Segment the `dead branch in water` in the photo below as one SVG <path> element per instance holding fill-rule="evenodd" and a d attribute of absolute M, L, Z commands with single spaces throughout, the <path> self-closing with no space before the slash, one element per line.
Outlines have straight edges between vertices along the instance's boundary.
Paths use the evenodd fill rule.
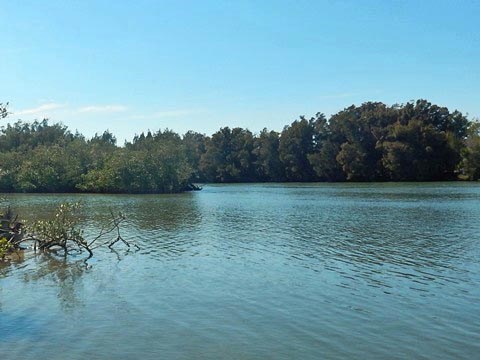
<path fill-rule="evenodd" d="M 107 226 L 102 228 L 100 232 L 88 245 L 89 249 L 94 249 L 103 246 L 107 246 L 111 248 L 119 241 L 123 242 L 129 249 L 132 245 L 121 236 L 120 228 L 120 224 L 126 220 L 125 216 L 122 214 L 115 215 L 110 208 L 111 220 Z M 105 236 L 115 232 L 117 236 L 113 239 L 109 241 L 101 241 Z M 133 243 L 133 246 L 140 250 L 140 247 L 135 243 Z"/>
<path fill-rule="evenodd" d="M 79 219 L 78 212 L 80 208 L 80 204 L 76 203 L 63 203 L 58 207 L 54 216 L 47 220 L 39 220 L 26 227 L 22 224 L 17 222 L 10 210 L 7 210 L 6 214 L 1 216 L 0 249 L 0 258 L 4 257 L 7 252 L 13 250 L 20 249 L 22 243 L 33 243 L 33 247 L 34 251 L 47 252 L 66 255 L 77 253 L 87 252 L 89 260 L 93 255 L 93 250 L 100 247 L 105 246 L 111 249 L 119 241 L 123 242 L 129 249 L 132 245 L 121 236 L 120 225 L 127 219 L 120 213 L 116 215 L 110 210 L 111 218 L 110 222 L 103 227 L 98 235 L 90 241 L 85 240 L 83 232 L 79 227 Z M 113 239 L 109 237 L 112 233 L 117 235 Z M 5 248 L 2 257 L 2 243 Z M 133 246 L 140 250 L 138 245 L 134 243 Z"/>

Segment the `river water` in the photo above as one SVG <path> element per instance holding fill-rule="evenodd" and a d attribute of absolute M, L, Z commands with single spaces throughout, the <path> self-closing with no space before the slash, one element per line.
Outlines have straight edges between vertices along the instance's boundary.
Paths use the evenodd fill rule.
<path fill-rule="evenodd" d="M 82 221 L 87 236 L 93 236 L 111 208 L 127 215 L 128 220 L 122 228 L 123 237 L 142 247 L 137 252 L 118 245 L 115 252 L 98 249 L 86 267 L 81 257 L 62 259 L 26 252 L 23 260 L 0 266 L 0 359 L 6 359 L 419 359 L 471 359 L 480 357 L 480 184 L 463 183 L 389 184 L 291 184 L 207 185 L 202 192 L 170 195 L 5 195 L 24 218 L 48 215 L 56 204 L 63 201 L 83 201 Z"/>

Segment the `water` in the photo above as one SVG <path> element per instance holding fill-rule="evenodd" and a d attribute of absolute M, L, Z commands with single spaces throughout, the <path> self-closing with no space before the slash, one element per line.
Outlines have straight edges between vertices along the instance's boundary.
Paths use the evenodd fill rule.
<path fill-rule="evenodd" d="M 353 359 L 474 359 L 480 355 L 480 185 L 473 183 L 431 183 L 427 184 L 371 184 L 249 185 L 206 186 L 202 192 L 166 196 L 40 195 L 8 195 L 23 217 L 47 216 L 58 201 L 81 200 L 85 204 L 82 218 L 87 234 L 93 234 L 105 218 L 109 208 L 120 209 L 129 217 L 122 230 L 125 238 L 140 245 L 142 250 L 129 252 L 120 245 L 115 252 L 97 249 L 87 268 L 80 257 L 71 259 L 66 263 L 60 259 L 26 253 L 23 259 L 0 267 L 0 358 L 5 359 L 149 359 Z"/>

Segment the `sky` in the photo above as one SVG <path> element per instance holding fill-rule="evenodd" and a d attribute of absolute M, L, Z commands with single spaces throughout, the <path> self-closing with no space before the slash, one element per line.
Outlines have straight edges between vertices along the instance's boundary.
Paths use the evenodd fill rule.
<path fill-rule="evenodd" d="M 473 119 L 480 116 L 480 0 L 356 1 L 253 0 L 193 1 L 31 0 L 0 0 L 0 103 L 9 102 L 10 122 L 48 118 L 53 122 L 59 122 L 90 137 L 107 129 L 113 132 L 121 143 L 146 130 L 171 129 L 180 133 L 192 130 L 210 135 L 223 126 L 247 128 L 256 133 L 265 127 L 278 131 L 302 115 L 309 117 L 319 112 L 331 115 L 353 104 L 359 105 L 367 101 L 381 101 L 389 105 L 422 98 L 453 110 L 458 109 Z"/>

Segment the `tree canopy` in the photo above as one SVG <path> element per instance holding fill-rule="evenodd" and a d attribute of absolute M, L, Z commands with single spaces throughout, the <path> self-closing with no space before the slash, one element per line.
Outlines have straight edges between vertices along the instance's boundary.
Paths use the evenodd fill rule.
<path fill-rule="evenodd" d="M 64 125 L 45 120 L 26 123 L 20 121 L 0 127 L 0 192 L 78 192 L 139 193 L 164 193 L 184 191 L 193 182 L 366 181 L 432 181 L 458 179 L 478 180 L 480 176 L 480 125 L 462 114 L 423 100 L 419 100 L 405 104 L 389 106 L 379 102 L 368 102 L 358 106 L 352 105 L 328 118 L 320 112 L 310 119 L 302 116 L 279 132 L 264 129 L 257 135 L 247 129 L 223 127 L 210 136 L 190 131 L 182 136 L 168 129 L 136 135 L 131 142 L 118 146 L 114 135 L 108 131 L 88 139 L 78 132 L 73 133 Z M 7 104 L 0 104 L 0 120 L 8 116 Z"/>

